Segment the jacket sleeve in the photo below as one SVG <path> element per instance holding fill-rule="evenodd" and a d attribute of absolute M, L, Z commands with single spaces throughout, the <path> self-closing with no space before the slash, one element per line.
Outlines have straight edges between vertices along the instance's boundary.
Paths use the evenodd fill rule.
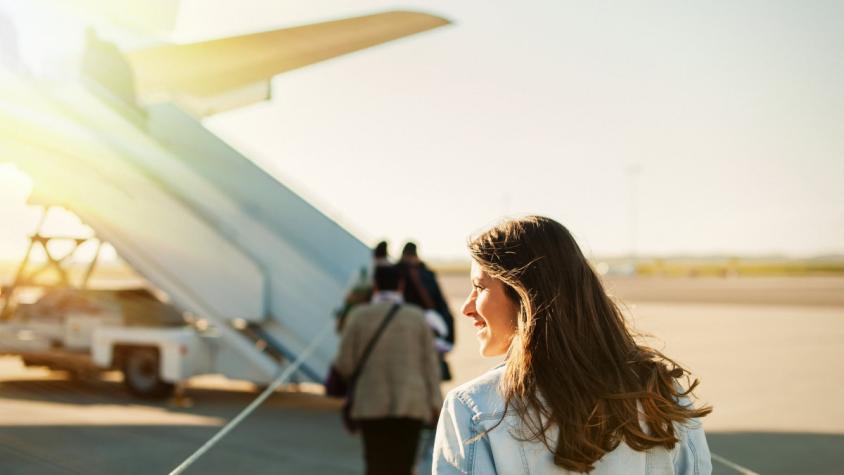
<path fill-rule="evenodd" d="M 423 362 L 422 363 L 428 393 L 428 400 L 432 410 L 441 406 L 443 401 L 440 387 L 441 379 L 441 372 L 438 354 L 434 346 L 434 342 L 432 332 L 423 318 L 421 322 L 420 334 L 422 339 L 421 344 Z"/>
<path fill-rule="evenodd" d="M 470 409 L 457 397 L 455 392 L 450 392 L 446 398 L 438 422 L 434 444 L 433 463 L 433 475 L 471 474 L 474 457 L 474 451 L 483 444 L 474 443 L 471 439 L 476 436 Z"/>
<path fill-rule="evenodd" d="M 711 456 L 703 429 L 699 420 L 692 420 L 680 427 L 681 435 L 674 457 L 674 466 L 676 474 L 685 475 L 710 475 L 712 472 Z"/>

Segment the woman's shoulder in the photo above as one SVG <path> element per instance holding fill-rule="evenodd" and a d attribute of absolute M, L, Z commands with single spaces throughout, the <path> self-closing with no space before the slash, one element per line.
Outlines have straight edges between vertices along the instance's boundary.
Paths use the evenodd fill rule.
<path fill-rule="evenodd" d="M 471 396 L 480 394 L 484 394 L 492 390 L 497 390 L 504 372 L 505 366 L 502 364 L 488 371 L 477 377 L 454 388 L 449 392 L 450 394 Z"/>
<path fill-rule="evenodd" d="M 447 395 L 447 399 L 455 402 L 464 406 L 471 412 L 474 419 L 500 416 L 504 410 L 504 401 L 499 388 L 505 365 L 501 365 L 485 373 L 452 389 Z"/>

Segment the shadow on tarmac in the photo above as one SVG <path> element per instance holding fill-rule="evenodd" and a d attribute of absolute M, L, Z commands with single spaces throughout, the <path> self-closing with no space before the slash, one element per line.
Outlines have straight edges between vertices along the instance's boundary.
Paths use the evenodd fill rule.
<path fill-rule="evenodd" d="M 0 474 L 84 474 L 88 475 L 137 474 L 167 474 L 220 429 L 218 425 L 179 425 L 167 422 L 167 413 L 197 415 L 229 420 L 257 396 L 258 392 L 189 388 L 185 394 L 193 400 L 193 407 L 183 408 L 137 399 L 128 394 L 120 383 L 104 381 L 30 380 L 0 381 L 0 412 L 5 401 L 66 405 L 67 412 L 76 407 L 97 410 L 96 405 L 125 406 L 127 411 L 150 411 L 150 424 L 139 425 L 125 424 L 105 425 L 98 421 L 82 425 L 0 425 Z M 316 474 L 361 474 L 363 467 L 358 439 L 345 433 L 339 417 L 340 402 L 314 394 L 278 392 L 185 473 L 224 474 L 275 474 L 279 473 Z"/>
<path fill-rule="evenodd" d="M 187 409 L 171 406 L 164 400 L 151 400 L 135 397 L 128 392 L 122 383 L 97 379 L 32 379 L 10 380 L 0 380 L 0 399 L 11 399 L 80 405 L 95 405 L 99 404 L 145 406 L 167 409 L 173 411 L 192 413 L 209 405 L 230 404 L 234 407 L 244 407 L 259 394 L 259 390 L 251 390 L 220 388 L 187 387 L 184 394 L 195 402 L 196 406 Z M 340 411 L 341 401 L 306 392 L 285 391 L 281 389 L 264 404 L 270 406 L 296 407 L 317 411 Z"/>

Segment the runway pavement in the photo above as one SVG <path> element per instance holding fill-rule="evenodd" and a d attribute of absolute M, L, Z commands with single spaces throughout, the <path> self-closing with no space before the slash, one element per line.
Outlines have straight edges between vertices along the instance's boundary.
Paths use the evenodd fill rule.
<path fill-rule="evenodd" d="M 704 422 L 712 452 L 727 461 L 761 474 L 839 474 L 844 463 L 844 410 L 839 403 L 844 397 L 844 306 L 835 302 L 844 292 L 844 281 L 821 280 L 815 285 L 777 281 L 774 291 L 757 282 L 704 281 L 665 285 L 658 280 L 633 282 L 618 279 L 609 283 L 618 296 L 632 295 L 627 304 L 634 327 L 653 335 L 647 340 L 692 369 L 702 380 L 699 396 L 716 409 Z M 70 381 L 61 374 L 22 368 L 16 359 L 0 358 L 0 474 L 166 474 L 258 394 L 247 384 L 204 377 L 188 390 L 193 408 L 141 402 L 127 395 L 116 380 Z M 279 392 L 187 473 L 208 474 L 310 474 L 362 474 L 359 440 L 344 433 L 337 413 L 339 404 L 311 393 Z M 458 344 L 451 359 L 456 381 L 445 388 L 474 377 L 496 363 L 479 357 L 469 319 L 459 319 Z M 467 276 L 443 276 L 443 284 L 455 310 L 469 288 Z M 715 303 L 719 286 L 729 289 L 732 284 L 753 287 L 754 296 L 743 301 L 740 293 L 729 293 L 728 303 Z M 740 473 L 724 464 L 715 462 L 715 474 Z M 706 292 L 694 292 L 695 285 L 709 288 Z M 818 299 L 805 298 L 806 292 L 819 294 Z M 765 299 L 766 292 L 778 295 L 778 299 Z M 788 292 L 804 297 L 790 298 Z"/>
<path fill-rule="evenodd" d="M 190 389 L 188 394 L 194 405 L 190 408 L 180 408 L 166 404 L 147 404 L 130 397 L 118 382 L 98 381 L 69 381 L 58 378 L 46 379 L 10 378 L 7 360 L 0 396 L 0 474 L 85 474 L 100 475 L 123 474 L 166 474 L 210 437 L 225 422 L 258 395 L 249 385 L 236 384 Z M 362 470 L 357 439 L 346 436 L 337 417 L 338 404 L 315 394 L 280 392 L 271 397 L 255 414 L 187 472 L 199 474 L 309 474 L 360 474 Z"/>

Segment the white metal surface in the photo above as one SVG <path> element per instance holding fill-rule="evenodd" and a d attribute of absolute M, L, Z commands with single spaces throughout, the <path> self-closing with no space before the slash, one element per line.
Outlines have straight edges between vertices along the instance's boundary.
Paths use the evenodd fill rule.
<path fill-rule="evenodd" d="M 157 175 L 187 202 L 209 219 L 226 223 L 221 229 L 260 265 L 268 279 L 267 305 L 269 321 L 262 323 L 262 328 L 276 338 L 294 355 L 303 350 L 306 342 L 312 340 L 326 322 L 332 320 L 334 311 L 341 303 L 350 280 L 368 263 L 370 251 L 366 245 L 208 130 L 199 122 L 172 104 L 153 106 L 149 111 L 149 132 L 174 153 L 175 162 L 156 163 Z M 311 358 L 303 364 L 312 373 L 324 375 L 336 350 L 337 341 L 334 335 L 328 335 L 315 350 Z M 191 193 L 195 189 L 207 189 L 203 195 Z M 207 198 L 216 195 L 225 199 L 211 200 Z"/>
<path fill-rule="evenodd" d="M 119 346 L 145 346 L 158 348 L 160 356 L 160 373 L 162 380 L 169 382 L 178 382 L 195 375 L 214 372 L 212 365 L 212 348 L 190 327 L 164 328 L 118 327 L 100 327 L 93 333 L 92 358 L 95 364 L 104 368 L 112 367 L 115 348 Z"/>
<path fill-rule="evenodd" d="M 93 335 L 98 328 L 105 326 L 113 326 L 122 324 L 122 319 L 119 314 L 103 315 L 93 315 L 76 313 L 72 313 L 67 315 L 64 321 L 64 325 L 63 346 L 69 350 L 87 350 L 91 347 L 93 340 Z"/>

